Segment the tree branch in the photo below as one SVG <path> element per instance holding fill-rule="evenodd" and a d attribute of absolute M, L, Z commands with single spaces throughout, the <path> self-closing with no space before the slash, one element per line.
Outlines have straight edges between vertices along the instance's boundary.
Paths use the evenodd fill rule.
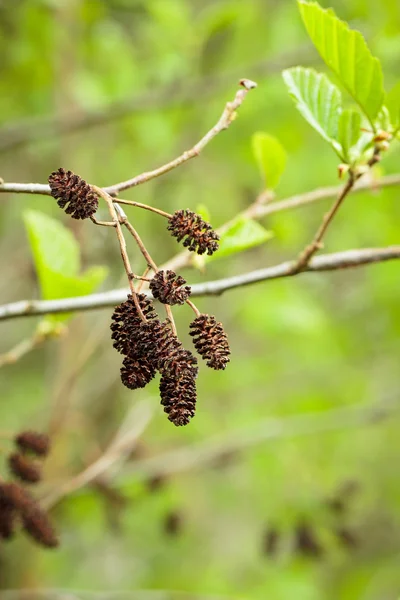
<path fill-rule="evenodd" d="M 24 118 L 15 123 L 8 123 L 0 128 L 0 153 L 9 152 L 18 148 L 22 148 L 31 143 L 39 140 L 58 137 L 95 127 L 124 118 L 134 113 L 168 109 L 199 102 L 203 104 L 211 97 L 218 93 L 232 81 L 238 79 L 237 68 L 220 72 L 206 78 L 189 82 L 185 79 L 174 81 L 167 85 L 138 94 L 124 100 L 112 103 L 103 109 L 86 111 L 85 110 L 66 112 L 49 116 L 36 116 L 32 118 Z M 276 57 L 247 65 L 247 69 L 259 78 L 279 72 L 303 59 L 308 64 L 314 62 L 309 43 L 294 50 L 286 51 Z"/>
<path fill-rule="evenodd" d="M 164 476 L 208 466 L 220 458 L 252 447 L 265 442 L 300 436 L 314 435 L 319 433 L 333 431 L 341 431 L 378 423 L 382 420 L 397 417 L 400 409 L 400 405 L 397 397 L 383 402 L 370 405 L 362 403 L 351 406 L 314 413 L 297 415 L 281 418 L 268 418 L 229 433 L 212 438 L 191 446 L 170 451 L 161 455 L 143 459 L 126 466 L 121 474 L 134 473 L 143 477 Z"/>
<path fill-rule="evenodd" d="M 279 418 L 269 418 L 227 434 L 219 435 L 199 443 L 131 463 L 121 469 L 121 475 L 133 473 L 141 477 L 166 476 L 208 466 L 221 458 L 265 442 L 300 436 L 314 435 L 323 432 L 351 429 L 378 423 L 382 420 L 397 416 L 400 406 L 398 402 L 390 399 L 378 404 L 368 405 L 362 404 L 320 412 Z M 107 480 L 116 478 L 115 463 L 120 462 L 131 442 L 128 437 L 128 443 L 117 438 L 99 459 L 87 467 L 82 472 L 61 484 L 41 502 L 42 506 L 47 509 L 52 508 L 63 499 L 107 472 Z M 136 431 L 132 441 L 137 442 Z M 113 468 L 114 473 L 108 473 Z"/>
<path fill-rule="evenodd" d="M 296 273 L 292 272 L 294 261 L 289 261 L 273 266 L 253 271 L 240 275 L 213 281 L 192 285 L 192 297 L 218 295 L 229 290 L 268 280 L 299 275 L 305 272 L 315 272 L 339 270 L 392 260 L 400 258 L 400 245 L 381 248 L 357 249 L 322 255 L 311 260 L 304 271 Z M 57 313 L 90 310 L 115 306 L 125 300 L 129 289 L 120 289 L 84 296 L 53 300 L 32 300 L 20 301 L 0 306 L 0 321 L 24 316 L 34 316 Z"/>
<path fill-rule="evenodd" d="M 171 161 L 154 170 L 142 173 L 128 180 L 103 188 L 104 192 L 110 195 L 116 195 L 121 191 L 143 184 L 172 170 L 183 164 L 189 160 L 198 156 L 205 146 L 217 135 L 222 131 L 228 128 L 236 116 L 236 112 L 243 102 L 248 92 L 258 86 L 255 82 L 247 79 L 241 79 L 239 83 L 241 87 L 237 92 L 233 101 L 227 103 L 220 118 L 215 126 L 207 132 L 205 136 L 189 150 L 184 152 L 179 156 Z M 0 181 L 0 192 L 8 192 L 50 195 L 50 186 L 43 184 L 20 184 L 16 183 L 12 184 Z"/>

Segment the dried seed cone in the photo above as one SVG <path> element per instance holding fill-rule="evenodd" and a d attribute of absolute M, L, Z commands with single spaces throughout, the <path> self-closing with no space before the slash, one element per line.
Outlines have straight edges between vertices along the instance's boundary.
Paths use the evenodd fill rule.
<path fill-rule="evenodd" d="M 47 455 L 50 449 L 50 441 L 49 436 L 45 434 L 32 431 L 23 431 L 16 436 L 14 441 L 19 448 L 22 452 L 30 452 L 35 455 L 43 457 Z"/>
<path fill-rule="evenodd" d="M 190 370 L 194 379 L 198 375 L 197 358 L 189 351 L 185 350 L 180 340 L 172 332 L 167 322 L 161 323 L 158 319 L 151 322 L 143 323 L 141 327 L 140 343 L 143 353 L 155 366 L 160 371 L 161 375 L 176 376 L 183 370 Z"/>
<path fill-rule="evenodd" d="M 185 279 L 174 272 L 170 270 L 162 271 L 157 272 L 150 283 L 150 289 L 155 299 L 159 300 L 161 303 L 171 305 L 182 305 L 189 297 L 191 293 L 191 288 L 188 286 L 182 287 L 187 283 Z"/>
<path fill-rule="evenodd" d="M 140 336 L 137 334 L 143 323 L 141 319 L 131 295 L 126 300 L 114 309 L 111 326 L 113 345 L 119 352 L 125 355 L 129 355 L 133 358 L 138 358 L 143 355 L 139 347 Z M 151 320 L 157 318 L 157 314 L 150 299 L 144 294 L 138 294 L 137 298 L 141 309 L 147 320 Z"/>
<path fill-rule="evenodd" d="M 167 229 L 171 232 L 172 236 L 176 237 L 178 242 L 183 240 L 183 245 L 191 251 L 196 252 L 200 255 L 206 253 L 211 256 L 218 248 L 219 235 L 213 230 L 211 225 L 202 219 L 201 216 L 187 209 L 177 211 L 170 217 Z"/>
<path fill-rule="evenodd" d="M 53 548 L 59 546 L 59 541 L 52 525 L 46 512 L 43 511 L 37 504 L 24 514 L 22 516 L 23 527 L 26 533 L 32 537 L 38 544 L 48 548 Z"/>
<path fill-rule="evenodd" d="M 121 381 L 126 387 L 132 390 L 145 387 L 154 377 L 156 373 L 156 370 L 153 364 L 149 362 L 146 358 L 141 358 L 137 360 L 131 358 L 128 356 L 124 359 L 121 371 Z"/>
<path fill-rule="evenodd" d="M 2 490 L 3 486 L 1 483 L 0 488 L 0 539 L 9 539 L 13 536 L 15 528 L 16 513 L 15 508 L 11 502 L 4 496 Z"/>
<path fill-rule="evenodd" d="M 32 495 L 19 484 L 12 482 L 3 483 L 0 487 L 0 496 L 1 500 L 9 504 L 15 509 L 20 512 L 24 512 L 28 511 L 31 507 L 37 505 Z"/>
<path fill-rule="evenodd" d="M 181 371 L 178 377 L 176 376 L 162 375 L 160 382 L 160 388 L 161 403 L 164 407 L 164 411 L 168 414 L 168 419 L 177 426 L 182 426 L 187 425 L 195 414 L 196 398 L 197 400 L 195 380 L 191 368 Z"/>
<path fill-rule="evenodd" d="M 20 453 L 12 453 L 8 458 L 8 465 L 10 470 L 12 474 L 24 482 L 33 484 L 39 482 L 41 478 L 41 471 L 39 467 L 30 459 Z"/>
<path fill-rule="evenodd" d="M 18 484 L 13 483 L 5 483 L 0 486 L 0 501 L 13 509 L 15 515 L 21 517 L 25 531 L 37 542 L 42 545 L 48 547 L 55 547 L 59 544 L 57 537 L 46 512 L 42 510 L 31 494 Z"/>
<path fill-rule="evenodd" d="M 229 345 L 226 334 L 221 323 L 216 321 L 215 317 L 207 314 L 202 314 L 190 324 L 190 334 L 193 338 L 193 342 L 196 349 L 203 359 L 207 361 L 207 366 L 216 370 L 225 369 L 226 365 L 229 361 L 230 351 Z"/>
<path fill-rule="evenodd" d="M 71 171 L 66 171 L 61 167 L 57 171 L 53 172 L 48 179 L 51 190 L 51 195 L 58 200 L 57 204 L 75 219 L 84 219 L 89 218 L 97 211 L 98 205 L 98 200 L 97 196 L 89 184 L 80 177 Z"/>

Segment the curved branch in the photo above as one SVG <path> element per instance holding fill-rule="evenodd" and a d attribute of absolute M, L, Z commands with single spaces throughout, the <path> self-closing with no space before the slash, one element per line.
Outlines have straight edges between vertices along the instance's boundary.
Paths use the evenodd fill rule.
<path fill-rule="evenodd" d="M 275 266 L 260 269 L 236 276 L 192 285 L 192 297 L 203 296 L 219 295 L 226 291 L 255 283 L 279 278 L 296 276 L 306 272 L 316 272 L 346 269 L 400 258 L 400 246 L 389 246 L 391 247 L 353 250 L 321 255 L 310 261 L 305 270 L 297 273 L 292 271 L 294 262 L 288 261 Z M 120 289 L 84 296 L 53 300 L 34 300 L 20 301 L 0 306 L 0 321 L 24 316 L 34 316 L 66 312 L 81 311 L 112 307 L 125 300 L 129 290 L 125 289 Z"/>
<path fill-rule="evenodd" d="M 256 83 L 247 79 L 240 79 L 239 84 L 240 88 L 236 93 L 235 97 L 231 102 L 227 102 L 220 118 L 216 124 L 189 150 L 185 151 L 179 156 L 171 161 L 154 170 L 142 173 L 128 180 L 114 184 L 103 189 L 107 194 L 115 196 L 121 191 L 128 189 L 147 182 L 168 172 L 178 167 L 193 158 L 197 157 L 207 144 L 216 136 L 221 132 L 229 127 L 235 118 L 237 109 L 240 107 L 249 91 L 257 87 Z M 0 179 L 0 192 L 8 192 L 50 195 L 50 187 L 46 184 L 35 184 L 5 183 Z"/>

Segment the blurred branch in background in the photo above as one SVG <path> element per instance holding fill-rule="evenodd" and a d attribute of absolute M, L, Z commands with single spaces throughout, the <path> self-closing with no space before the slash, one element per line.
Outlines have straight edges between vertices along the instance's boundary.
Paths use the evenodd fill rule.
<path fill-rule="evenodd" d="M 302 272 L 293 272 L 294 261 L 288 261 L 278 265 L 223 279 L 191 285 L 192 297 L 218 295 L 228 290 L 272 279 L 295 276 L 305 272 L 316 272 L 337 270 L 361 266 L 400 258 L 400 246 L 392 246 L 385 248 L 351 250 L 319 256 L 313 259 Z M 65 312 L 89 310 L 114 306 L 125 300 L 129 290 L 121 289 L 85 296 L 55 300 L 32 300 L 20 301 L 0 306 L 0 320 L 26 316 L 33 316 Z"/>
<path fill-rule="evenodd" d="M 22 148 L 33 142 L 71 134 L 75 132 L 102 125 L 120 119 L 137 112 L 167 109 L 193 103 L 202 103 L 238 78 L 237 70 L 208 76 L 206 81 L 202 80 L 190 83 L 186 80 L 180 80 L 156 90 L 151 90 L 142 94 L 111 105 L 101 110 L 88 112 L 73 112 L 66 114 L 25 119 L 16 123 L 3 126 L 0 130 L 0 153 L 8 152 L 17 148 Z M 245 70 L 252 73 L 255 78 L 277 73 L 295 63 L 300 59 L 308 62 L 312 61 L 310 54 L 310 45 L 306 44 L 295 51 L 284 52 L 279 56 L 248 66 Z"/>
<path fill-rule="evenodd" d="M 376 424 L 383 420 L 397 417 L 400 405 L 396 398 L 370 405 L 363 404 L 304 415 L 297 415 L 280 419 L 265 419 L 248 426 L 221 436 L 216 436 L 201 443 L 170 451 L 154 457 L 143 459 L 128 465 L 122 470 L 122 474 L 136 474 L 140 477 L 153 477 L 169 475 L 207 466 L 217 460 L 265 442 L 291 437 L 313 435 L 323 432 L 338 431 Z M 115 467 L 132 448 L 138 438 L 138 434 L 149 423 L 150 413 L 146 413 L 147 405 L 138 405 L 135 410 L 140 416 L 133 429 L 126 434 L 119 432 L 104 454 L 77 475 L 57 486 L 55 490 L 43 499 L 42 506 L 48 509 L 59 503 L 63 498 L 77 491 L 87 484 L 92 482 L 113 468 L 116 475 Z M 121 428 L 126 429 L 126 421 Z M 111 479 L 108 472 L 107 481 Z"/>
<path fill-rule="evenodd" d="M 59 484 L 53 492 L 43 499 L 42 504 L 44 507 L 49 508 L 58 502 L 62 498 L 92 482 L 106 472 L 116 467 L 118 462 L 122 461 L 125 457 L 131 453 L 152 418 L 153 410 L 150 404 L 142 402 L 135 405 L 133 409 L 127 415 L 107 449 L 101 456 L 76 476 L 64 483 Z"/>
<path fill-rule="evenodd" d="M 110 195 L 116 195 L 121 191 L 128 189 L 147 182 L 164 174 L 180 166 L 189 160 L 198 156 L 203 149 L 213 138 L 231 125 L 236 116 L 236 110 L 240 107 L 249 91 L 257 87 L 256 83 L 248 79 L 241 79 L 239 82 L 240 88 L 236 93 L 235 97 L 232 102 L 227 102 L 221 116 L 216 124 L 188 151 L 184 151 L 181 155 L 169 162 L 154 170 L 142 173 L 128 180 L 104 188 L 104 192 Z M 50 195 L 50 189 L 49 185 L 35 184 L 15 184 L 5 183 L 0 178 L 0 192 L 28 193 L 37 194 Z"/>

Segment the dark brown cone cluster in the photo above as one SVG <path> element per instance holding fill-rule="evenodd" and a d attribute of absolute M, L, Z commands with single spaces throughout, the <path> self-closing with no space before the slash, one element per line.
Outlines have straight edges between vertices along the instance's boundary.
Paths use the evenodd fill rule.
<path fill-rule="evenodd" d="M 12 475 L 19 479 L 24 483 L 6 482 L 0 482 L 0 539 L 7 540 L 13 537 L 18 525 L 22 525 L 24 531 L 38 543 L 46 547 L 52 548 L 58 546 L 58 539 L 46 513 L 39 505 L 28 491 L 24 488 L 22 484 L 34 484 L 41 480 L 40 467 L 31 455 L 42 458 L 49 452 L 49 437 L 32 431 L 23 431 L 13 439 L 19 451 L 10 454 L 8 458 L 8 464 Z"/>
<path fill-rule="evenodd" d="M 50 548 L 58 546 L 58 540 L 47 514 L 27 491 L 18 484 L 11 482 L 11 483 L 0 483 L 0 506 L 5 510 L 1 511 L 0 524 L 0 536 L 4 539 L 9 539 L 13 536 L 17 522 L 21 522 L 24 529 L 36 542 L 43 546 Z"/>
<path fill-rule="evenodd" d="M 141 319 L 131 296 L 115 309 L 112 319 L 112 337 L 116 349 L 125 355 L 121 372 L 121 379 L 123 384 L 130 389 L 135 389 L 143 387 L 149 383 L 157 371 L 161 374 L 160 392 L 161 396 L 161 402 L 168 417 L 175 425 L 186 425 L 195 412 L 196 394 L 197 360 L 190 352 L 184 349 L 180 341 L 172 332 L 168 323 L 159 320 L 150 300 L 144 295 L 139 294 L 137 298 L 146 320 Z"/>
<path fill-rule="evenodd" d="M 154 276 L 150 283 L 150 289 L 155 299 L 159 300 L 161 303 L 171 305 L 180 305 L 184 304 L 191 294 L 191 289 L 189 286 L 185 286 L 186 280 L 182 277 L 178 275 L 173 271 L 169 270 L 164 271 L 160 270 Z"/>
<path fill-rule="evenodd" d="M 129 294 L 128 299 L 115 308 L 112 318 L 111 326 L 113 345 L 120 353 L 128 356 L 137 357 L 141 354 L 138 345 L 138 330 L 143 323 L 139 314 L 132 296 Z M 147 320 L 152 320 L 158 317 L 150 299 L 145 294 L 138 294 L 137 299 L 143 314 Z"/>
<path fill-rule="evenodd" d="M 193 342 L 196 349 L 203 359 L 207 361 L 207 366 L 216 370 L 223 370 L 230 359 L 230 350 L 226 334 L 221 323 L 216 321 L 215 317 L 207 314 L 200 314 L 190 325 L 190 334 L 193 338 Z"/>
<path fill-rule="evenodd" d="M 98 200 L 97 196 L 89 184 L 80 177 L 71 171 L 66 171 L 59 167 L 58 171 L 53 172 L 48 179 L 51 190 L 51 195 L 56 198 L 59 206 L 74 219 L 84 219 L 89 218 L 97 211 L 98 205 Z"/>
<path fill-rule="evenodd" d="M 22 452 L 29 453 L 39 456 L 43 457 L 47 455 L 50 449 L 50 443 L 49 436 L 45 434 L 32 431 L 23 431 L 16 436 L 15 441 L 16 444 Z"/>
<path fill-rule="evenodd" d="M 177 211 L 169 218 L 168 229 L 178 242 L 183 240 L 183 245 L 191 251 L 196 252 L 200 255 L 206 253 L 211 256 L 219 247 L 218 243 L 219 237 L 217 233 L 213 230 L 211 225 L 202 219 L 201 216 L 187 209 Z"/>

